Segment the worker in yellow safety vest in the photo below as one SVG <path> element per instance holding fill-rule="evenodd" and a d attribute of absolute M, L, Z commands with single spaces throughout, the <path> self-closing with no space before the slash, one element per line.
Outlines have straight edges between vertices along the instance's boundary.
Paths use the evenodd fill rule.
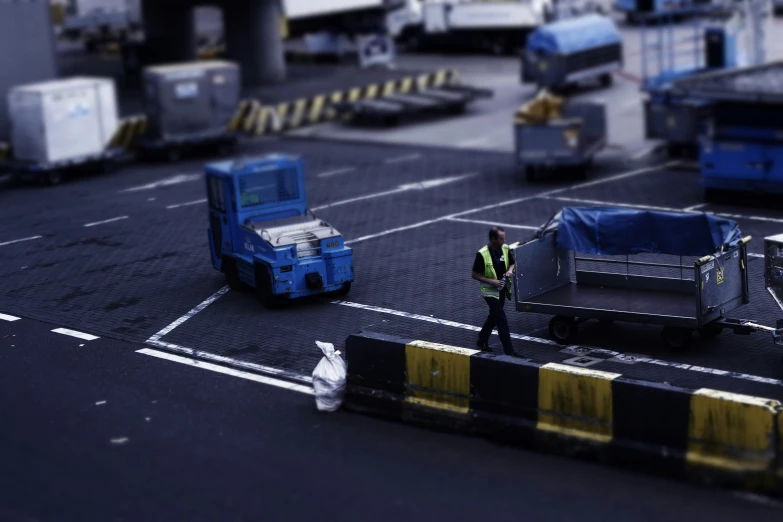
<path fill-rule="evenodd" d="M 515 262 L 513 253 L 505 243 L 505 230 L 498 225 L 489 230 L 489 244 L 481 248 L 476 255 L 472 271 L 472 278 L 480 282 L 480 292 L 489 307 L 489 314 L 479 334 L 477 345 L 480 349 L 489 351 L 489 337 L 496 326 L 503 347 L 504 353 L 508 355 L 516 355 L 512 346 L 508 323 L 504 310 L 505 298 L 511 298 L 512 278 L 515 271 Z"/>

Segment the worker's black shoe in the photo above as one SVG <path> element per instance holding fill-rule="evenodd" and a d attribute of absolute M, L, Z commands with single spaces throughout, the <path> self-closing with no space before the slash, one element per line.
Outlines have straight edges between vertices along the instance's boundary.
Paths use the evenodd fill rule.
<path fill-rule="evenodd" d="M 481 350 L 484 351 L 490 351 L 489 344 L 488 346 L 488 341 L 482 343 L 480 340 L 476 342 L 477 347 Z"/>

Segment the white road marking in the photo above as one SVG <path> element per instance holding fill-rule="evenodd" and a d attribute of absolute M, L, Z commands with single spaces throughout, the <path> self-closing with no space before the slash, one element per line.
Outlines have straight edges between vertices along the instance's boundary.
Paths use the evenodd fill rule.
<path fill-rule="evenodd" d="M 682 363 L 678 363 L 646 357 L 635 356 L 637 361 L 654 365 L 733 378 L 783 387 L 783 381 L 776 379 L 722 370 L 703 367 Z M 475 326 L 402 311 L 351 302 L 338 300 L 331 303 L 335 304 L 417 320 L 478 332 L 482 328 Z M 574 345 L 570 348 L 582 348 L 588 351 L 581 355 L 589 355 L 589 353 L 602 354 L 612 357 L 616 357 L 624 354 L 620 352 L 588 346 Z M 553 346 L 562 346 L 554 341 L 530 336 L 512 333 L 510 337 L 520 340 Z M 496 335 L 496 330 L 492 330 L 493 335 Z"/>
<path fill-rule="evenodd" d="M 181 207 L 188 206 L 205 203 L 207 202 L 207 199 L 201 199 L 197 200 L 183 203 L 169 205 L 165 208 L 169 209 L 172 209 Z"/>
<path fill-rule="evenodd" d="M 485 137 L 476 138 L 472 139 L 464 140 L 458 143 L 457 146 L 461 148 L 466 148 L 477 145 L 485 144 L 489 142 L 490 138 L 485 136 Z"/>
<path fill-rule="evenodd" d="M 739 499 L 749 502 L 777 509 L 783 509 L 783 503 L 775 499 L 761 495 L 752 493 L 739 491 L 733 493 L 733 496 Z"/>
<path fill-rule="evenodd" d="M 21 319 L 18 317 L 13 316 L 1 313 L 0 314 L 0 320 L 8 321 L 11 322 L 16 321 Z"/>
<path fill-rule="evenodd" d="M 660 145 L 653 145 L 641 150 L 635 154 L 631 156 L 631 160 L 638 160 L 643 158 L 657 151 L 660 147 Z M 637 102 L 633 103 L 636 104 Z"/>
<path fill-rule="evenodd" d="M 679 164 L 678 161 L 660 165 L 642 168 L 601 179 L 543 192 L 534 195 L 517 198 L 475 208 L 452 214 L 376 233 L 345 241 L 345 244 L 351 244 L 376 238 L 395 233 L 422 227 L 470 214 L 505 206 L 517 204 L 523 202 L 546 197 L 564 192 L 619 180 L 662 169 Z"/>
<path fill-rule="evenodd" d="M 329 177 L 337 175 L 356 171 L 357 169 L 354 167 L 348 167 L 329 171 L 323 172 L 318 174 L 317 177 L 322 178 Z"/>
<path fill-rule="evenodd" d="M 226 367 L 207 362 L 146 348 L 136 351 L 139 353 L 194 367 L 200 368 L 222 374 L 245 379 L 277 387 L 288 390 L 310 395 L 314 394 L 312 386 L 307 386 L 277 379 L 257 374 Z"/>
<path fill-rule="evenodd" d="M 96 336 L 69 329 L 63 328 L 59 328 L 52 330 L 52 332 L 70 336 L 73 337 L 89 341 L 94 340 L 100 337 Z"/>
<path fill-rule="evenodd" d="M 493 226 L 500 226 L 504 228 L 512 228 L 528 230 L 538 230 L 541 228 L 539 227 L 524 225 L 517 225 L 502 223 L 497 223 L 488 221 L 478 220 L 474 220 L 458 218 L 451 218 L 447 221 L 449 221 L 478 224 Z"/>
<path fill-rule="evenodd" d="M 400 185 L 397 188 L 377 193 L 365 195 L 336 202 L 312 208 L 313 211 L 316 211 L 352 203 L 386 196 L 414 190 L 424 190 L 463 180 L 477 175 L 477 173 L 471 173 L 469 174 L 440 178 L 419 182 Z"/>
<path fill-rule="evenodd" d="M 747 253 L 748 257 L 764 258 L 765 257 L 764 254 L 752 253 Z"/>
<path fill-rule="evenodd" d="M 157 188 L 179 184 L 198 180 L 203 178 L 203 174 L 180 174 L 143 185 L 132 187 L 118 191 L 119 193 L 132 192 L 146 190 L 152 190 Z"/>
<path fill-rule="evenodd" d="M 227 292 L 230 288 L 228 286 L 224 286 L 208 298 L 172 323 L 167 326 L 149 338 L 146 342 L 149 343 L 157 341 L 161 338 L 166 335 L 201 311 Z"/>
<path fill-rule="evenodd" d="M 685 212 L 689 212 L 697 210 L 702 208 L 708 205 L 708 203 L 700 203 L 702 204 L 693 205 L 682 210 Z"/>
<path fill-rule="evenodd" d="M 99 401 L 95 403 L 96 406 L 103 405 L 107 403 L 107 401 L 103 400 L 101 401 Z"/>
<path fill-rule="evenodd" d="M 611 206 L 655 210 L 667 212 L 689 212 L 694 213 L 698 211 L 694 210 L 686 210 L 667 207 L 651 206 L 638 204 L 634 204 L 575 198 L 540 196 L 545 199 L 552 199 L 567 202 L 571 202 L 602 206 Z M 715 213 L 707 212 L 707 214 L 734 219 L 741 219 L 779 223 L 783 223 L 783 219 L 760 216 L 753 216 L 729 213 Z"/>
<path fill-rule="evenodd" d="M 130 440 L 126 437 L 122 437 L 120 438 L 115 438 L 110 440 L 111 443 L 117 445 L 121 445 L 126 443 Z"/>
<path fill-rule="evenodd" d="M 38 239 L 39 239 L 43 236 L 33 236 L 31 237 L 23 238 L 0 243 L 0 246 L 4 246 L 21 242 L 33 240 Z"/>
<path fill-rule="evenodd" d="M 416 153 L 412 154 L 396 157 L 385 159 L 384 163 L 388 164 L 392 164 L 402 162 L 415 160 L 420 158 L 422 154 Z"/>
<path fill-rule="evenodd" d="M 109 223 L 121 220 L 128 219 L 129 216 L 120 216 L 118 217 L 112 218 L 105 220 L 97 222 L 88 223 L 83 225 L 85 227 L 92 227 L 98 225 Z"/>

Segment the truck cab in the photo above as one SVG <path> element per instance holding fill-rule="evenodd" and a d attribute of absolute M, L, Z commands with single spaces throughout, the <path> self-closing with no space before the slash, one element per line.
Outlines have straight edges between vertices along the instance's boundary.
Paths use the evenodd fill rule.
<path fill-rule="evenodd" d="M 277 154 L 271 154 L 241 161 L 233 160 L 207 164 L 205 168 L 209 213 L 208 237 L 212 266 L 224 274 L 229 287 L 234 290 L 252 289 L 264 306 L 273 307 L 293 298 L 322 294 L 346 295 L 354 278 L 352 252 L 337 229 L 308 210 L 305 190 L 303 161 L 297 157 Z"/>

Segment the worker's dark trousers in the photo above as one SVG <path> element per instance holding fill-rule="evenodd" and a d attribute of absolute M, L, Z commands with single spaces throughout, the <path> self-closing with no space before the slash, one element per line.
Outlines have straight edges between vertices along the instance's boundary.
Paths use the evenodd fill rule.
<path fill-rule="evenodd" d="M 479 334 L 479 342 L 483 344 L 488 341 L 493 329 L 497 327 L 499 337 L 503 346 L 504 352 L 508 355 L 514 354 L 508 323 L 504 310 L 505 296 L 505 291 L 500 291 L 500 299 L 484 297 L 489 307 L 489 314 Z"/>

